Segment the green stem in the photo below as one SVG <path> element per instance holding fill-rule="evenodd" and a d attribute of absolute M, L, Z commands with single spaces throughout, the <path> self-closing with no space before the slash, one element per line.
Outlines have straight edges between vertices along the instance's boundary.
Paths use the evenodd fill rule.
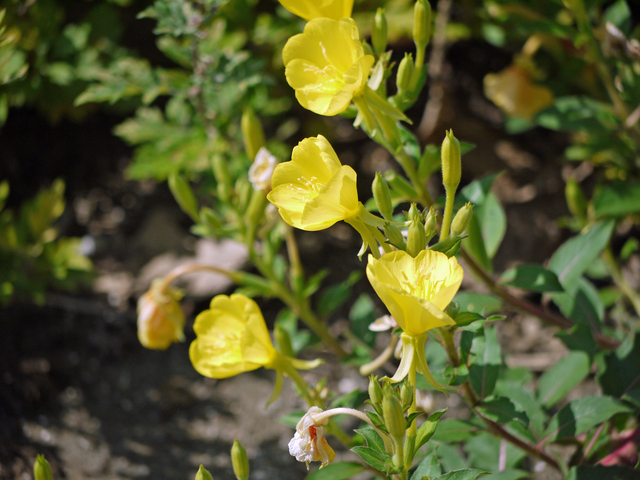
<path fill-rule="evenodd" d="M 638 316 L 640 317 L 640 295 L 628 284 L 623 275 L 616 259 L 609 244 L 602 252 L 602 258 L 608 268 L 614 282 L 631 303 Z"/>
<path fill-rule="evenodd" d="M 412 160 L 402 147 L 395 152 L 391 152 L 396 160 L 400 165 L 418 193 L 420 203 L 427 208 L 431 207 L 433 205 L 433 201 L 426 187 L 426 184 L 421 180 L 415 167 L 413 159 Z"/>
<path fill-rule="evenodd" d="M 323 408 L 323 406 L 318 404 L 313 398 L 310 393 L 308 384 L 302 377 L 298 371 L 287 358 L 279 354 L 277 358 L 274 362 L 274 368 L 276 368 L 289 377 L 297 387 L 304 400 L 305 400 L 309 407 L 316 406 Z"/>
<path fill-rule="evenodd" d="M 455 194 L 451 193 L 449 189 L 446 189 L 446 200 L 444 214 L 442 223 L 441 227 L 441 231 L 439 240 L 441 241 L 445 240 L 448 236 L 452 219 L 453 207 L 455 198 Z"/>

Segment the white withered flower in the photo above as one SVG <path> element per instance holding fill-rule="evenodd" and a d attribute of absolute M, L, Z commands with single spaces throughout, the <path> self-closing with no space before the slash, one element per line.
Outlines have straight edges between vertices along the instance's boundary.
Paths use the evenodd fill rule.
<path fill-rule="evenodd" d="M 260 148 L 248 173 L 249 179 L 255 190 L 262 190 L 267 194 L 272 188 L 271 180 L 275 167 L 278 163 L 277 159 L 264 147 Z"/>
<path fill-rule="evenodd" d="M 290 454 L 295 457 L 298 461 L 307 463 L 307 470 L 311 461 L 318 461 L 322 462 L 321 468 L 327 465 L 335 459 L 335 452 L 329 445 L 324 437 L 324 428 L 328 423 L 328 415 L 320 420 L 315 420 L 313 416 L 324 412 L 320 407 L 312 406 L 308 411 L 301 419 L 296 426 L 296 433 L 288 445 Z"/>

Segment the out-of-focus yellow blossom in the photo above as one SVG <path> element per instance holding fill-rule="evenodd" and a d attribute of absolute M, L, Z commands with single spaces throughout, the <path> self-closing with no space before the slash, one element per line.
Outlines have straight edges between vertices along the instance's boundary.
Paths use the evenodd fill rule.
<path fill-rule="evenodd" d="M 278 356 L 273 346 L 262 314 L 257 304 L 246 296 L 239 294 L 232 294 L 231 296 L 219 295 L 212 299 L 209 310 L 205 310 L 197 316 L 194 327 L 197 337 L 190 346 L 189 355 L 194 368 L 202 375 L 212 378 L 225 378 L 262 367 L 272 368 Z"/>
<path fill-rule="evenodd" d="M 372 55 L 365 55 L 355 22 L 350 17 L 337 20 L 329 18 L 316 18 L 307 23 L 303 33 L 290 37 L 283 50 L 283 57 L 287 82 L 295 91 L 296 97 L 302 106 L 318 114 L 330 116 L 338 114 L 346 109 L 354 97 L 361 95 L 366 85 L 368 76 L 375 59 Z"/>
<path fill-rule="evenodd" d="M 531 76 L 527 70 L 516 64 L 512 64 L 500 72 L 493 74 L 487 74 L 484 79 L 484 90 L 485 96 L 498 106 L 507 116 L 531 120 L 537 113 L 553 104 L 553 94 L 551 90 L 543 86 L 533 83 Z"/>
<path fill-rule="evenodd" d="M 333 149 L 324 136 L 305 138 L 293 149 L 291 161 L 279 164 L 275 169 L 272 179 L 272 190 L 267 197 L 278 209 L 283 219 L 291 226 L 308 231 L 315 231 L 327 228 L 336 222 L 357 216 L 359 212 L 359 205 L 356 186 L 356 173 L 351 167 L 342 165 Z"/>
<path fill-rule="evenodd" d="M 328 416 L 319 421 L 315 420 L 313 415 L 323 413 L 322 409 L 316 406 L 312 406 L 296 425 L 296 432 L 294 436 L 288 444 L 290 454 L 295 457 L 298 461 L 306 463 L 308 470 L 310 461 L 318 461 L 322 462 L 321 468 L 332 462 L 335 458 L 335 452 L 329 445 L 324 436 L 324 428 L 328 423 Z"/>
<path fill-rule="evenodd" d="M 402 355 L 401 362 L 391 381 L 399 382 L 414 368 L 423 375 L 434 387 L 444 390 L 443 386 L 437 382 L 430 372 L 427 364 L 424 347 L 427 337 L 426 331 L 439 327 L 455 325 L 455 321 L 444 311 L 459 289 L 464 274 L 455 257 L 448 258 L 446 254 L 431 250 L 423 250 L 414 258 L 404 251 L 387 253 L 377 260 L 370 255 L 366 271 L 367 276 L 375 291 L 385 304 L 403 331 L 401 335 L 402 345 Z"/>
<path fill-rule="evenodd" d="M 276 158 L 264 147 L 261 147 L 258 151 L 253 163 L 249 170 L 248 175 L 249 180 L 255 190 L 261 190 L 265 192 L 269 192 L 272 186 L 271 181 L 274 170 L 278 162 Z"/>
<path fill-rule="evenodd" d="M 455 257 L 448 258 L 446 254 L 431 250 L 423 250 L 414 258 L 404 251 L 398 251 L 385 254 L 378 261 L 370 255 L 366 270 L 367 276 L 373 287 L 403 331 L 408 335 L 417 336 L 431 329 L 456 323 L 444 311 L 459 289 L 464 272 Z"/>
<path fill-rule="evenodd" d="M 178 290 L 170 287 L 161 288 L 162 280 L 156 280 L 149 291 L 142 295 L 138 301 L 137 308 L 138 317 L 137 322 L 139 341 L 145 348 L 163 350 L 167 349 L 172 343 L 184 340 L 183 330 L 185 323 L 185 317 L 179 302 L 183 294 Z"/>
<path fill-rule="evenodd" d="M 344 17 L 350 17 L 353 6 L 353 0 L 278 0 L 290 12 L 308 21 L 317 18 L 323 17 L 338 20 Z"/>

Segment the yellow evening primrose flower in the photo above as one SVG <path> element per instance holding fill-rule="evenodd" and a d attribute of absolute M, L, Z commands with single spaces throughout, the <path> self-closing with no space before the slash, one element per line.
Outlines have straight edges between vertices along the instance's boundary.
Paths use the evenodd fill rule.
<path fill-rule="evenodd" d="M 530 120 L 539 112 L 553 104 L 554 97 L 552 91 L 544 86 L 533 83 L 527 71 L 516 64 L 512 64 L 500 72 L 493 74 L 487 74 L 484 79 L 484 95 L 495 104 L 508 116 Z"/>
<path fill-rule="evenodd" d="M 307 23 L 303 33 L 290 37 L 283 50 L 283 57 L 287 82 L 295 91 L 296 97 L 303 107 L 321 115 L 332 116 L 344 111 L 349 105 L 354 97 L 361 95 L 367 83 L 367 79 L 374 60 L 373 55 L 365 55 L 355 22 L 350 17 L 337 20 L 329 18 L 315 18 Z"/>
<path fill-rule="evenodd" d="M 377 260 L 370 254 L 366 271 L 369 281 L 402 330 L 402 359 L 397 371 L 391 380 L 395 382 L 401 381 L 409 372 L 411 368 L 416 368 L 435 388 L 444 389 L 431 375 L 426 361 L 424 345 L 427 337 L 426 332 L 432 329 L 445 326 L 455 325 L 455 321 L 444 311 L 457 292 L 462 282 L 463 272 L 455 257 L 448 258 L 446 254 L 431 250 L 423 250 L 414 258 L 404 251 L 397 251 L 385 254 Z"/>
<path fill-rule="evenodd" d="M 185 323 L 185 317 L 179 301 L 182 297 L 180 290 L 169 287 L 161 290 L 162 280 L 156 280 L 150 289 L 138 299 L 137 310 L 138 316 L 137 323 L 138 337 L 140 342 L 144 347 L 149 349 L 166 350 L 172 343 L 184 340 L 183 330 Z"/>
<path fill-rule="evenodd" d="M 344 17 L 351 17 L 353 5 L 353 0 L 278 0 L 290 12 L 308 21 L 317 18 L 325 17 L 330 19 L 339 20 Z"/>
<path fill-rule="evenodd" d="M 266 198 L 276 206 L 285 222 L 294 227 L 309 231 L 315 231 L 327 228 L 339 221 L 355 217 L 359 214 L 359 205 L 356 184 L 356 173 L 351 167 L 342 165 L 332 147 L 324 136 L 320 135 L 302 140 L 293 150 L 291 161 L 277 165 L 272 176 L 272 189 Z"/>
<path fill-rule="evenodd" d="M 257 304 L 246 296 L 239 294 L 232 294 L 231 296 L 219 295 L 212 299 L 210 309 L 198 314 L 193 327 L 197 337 L 190 346 L 189 355 L 194 368 L 202 375 L 212 378 L 225 378 L 262 367 L 271 368 L 279 355 L 272 344 L 262 313 Z"/>
<path fill-rule="evenodd" d="M 378 260 L 370 256 L 366 270 L 367 276 L 377 294 L 382 300 L 402 330 L 407 334 L 417 336 L 431 329 L 456 323 L 444 311 L 459 289 L 463 276 L 463 270 L 454 257 L 449 258 L 445 253 L 429 250 L 423 250 L 414 258 L 404 251 L 397 251 L 385 254 Z"/>

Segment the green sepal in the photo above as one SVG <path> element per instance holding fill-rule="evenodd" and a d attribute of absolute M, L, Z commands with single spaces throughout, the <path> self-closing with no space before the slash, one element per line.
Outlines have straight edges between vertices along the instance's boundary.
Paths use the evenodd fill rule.
<path fill-rule="evenodd" d="M 274 388 L 272 393 L 266 404 L 267 407 L 272 403 L 279 397 L 282 390 L 283 384 L 283 375 L 280 370 L 276 370 L 276 377 L 274 383 Z"/>
<path fill-rule="evenodd" d="M 385 99 L 379 95 L 373 90 L 371 88 L 365 87 L 364 95 L 367 102 L 372 106 L 380 111 L 385 115 L 391 119 L 403 121 L 407 123 L 412 124 L 411 120 L 400 110 L 392 105 Z"/>

